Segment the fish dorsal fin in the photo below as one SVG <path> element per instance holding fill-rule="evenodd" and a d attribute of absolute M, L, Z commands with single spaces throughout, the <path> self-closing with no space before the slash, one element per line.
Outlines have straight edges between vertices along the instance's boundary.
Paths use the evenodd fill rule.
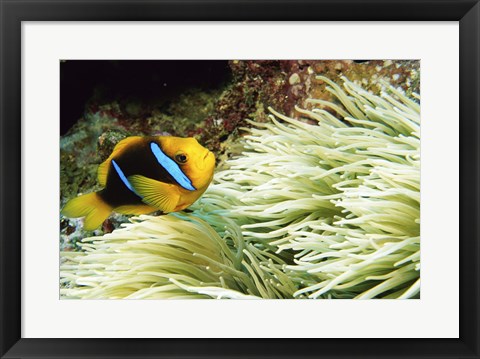
<path fill-rule="evenodd" d="M 181 198 L 176 185 L 160 182 L 156 180 L 139 175 L 134 175 L 127 178 L 137 194 L 142 197 L 142 201 L 147 204 L 161 210 L 166 213 L 173 212 Z"/>
<path fill-rule="evenodd" d="M 109 167 L 110 167 L 111 159 L 109 158 L 101 164 L 99 166 L 97 172 L 97 176 L 99 184 L 103 187 L 107 186 L 106 185 Z"/>
<path fill-rule="evenodd" d="M 142 141 L 142 137 L 138 136 L 132 136 L 124 139 L 117 143 L 109 157 L 103 163 L 99 165 L 97 172 L 97 176 L 99 184 L 104 187 L 106 186 L 107 179 L 111 161 L 113 158 L 121 154 L 123 150 L 132 144 Z"/>

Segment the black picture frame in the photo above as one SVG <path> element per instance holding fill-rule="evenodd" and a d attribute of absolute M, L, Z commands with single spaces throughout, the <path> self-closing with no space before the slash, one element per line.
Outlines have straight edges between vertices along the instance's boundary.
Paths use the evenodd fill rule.
<path fill-rule="evenodd" d="M 478 225 L 479 185 L 479 162 L 480 42 L 480 5 L 478 0 L 261 0 L 175 0 L 0 0 L 1 22 L 1 59 L 0 134 L 1 138 L 0 177 L 0 289 L 0 354 L 2 358 L 114 358 L 118 357 L 127 358 L 205 358 L 209 357 L 234 358 L 298 358 L 317 357 L 321 346 L 322 357 L 336 358 L 371 357 L 480 358 L 479 316 L 480 266 Z M 150 21 L 154 20 L 233 21 L 432 21 L 459 21 L 460 31 L 460 283 L 460 338 L 456 339 L 209 339 L 44 339 L 21 338 L 21 217 L 22 213 L 21 100 L 21 21 Z M 438 321 L 442 322 L 442 313 L 438 312 Z"/>

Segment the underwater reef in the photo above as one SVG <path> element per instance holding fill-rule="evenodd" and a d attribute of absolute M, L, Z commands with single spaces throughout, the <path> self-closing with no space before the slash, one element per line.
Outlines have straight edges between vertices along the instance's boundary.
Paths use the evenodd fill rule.
<path fill-rule="evenodd" d="M 220 298 L 243 299 L 282 298 L 403 298 L 420 298 L 420 98 L 415 92 L 394 87 L 381 80 L 377 82 L 378 92 L 343 77 L 334 80 L 314 74 L 315 80 L 328 91 L 329 97 L 317 96 L 313 90 L 289 112 L 280 106 L 264 110 L 269 115 L 244 119 L 246 134 L 235 139 L 236 150 L 223 161 L 206 193 L 191 207 L 192 213 L 174 213 L 162 216 L 141 215 L 108 234 L 83 238 L 77 243 L 81 251 L 61 251 L 61 298 L 83 299 L 130 298 Z"/>
<path fill-rule="evenodd" d="M 61 208 L 69 200 L 77 195 L 100 190 L 97 180 L 97 168 L 110 154 L 117 143 L 128 136 L 171 135 L 181 137 L 194 137 L 204 146 L 214 153 L 217 160 L 217 170 L 222 169 L 225 161 L 241 153 L 242 147 L 237 141 L 246 133 L 241 129 L 251 127 L 249 119 L 257 122 L 269 122 L 269 106 L 288 117 L 299 118 L 303 115 L 295 107 L 310 109 L 309 99 L 314 98 L 337 103 L 335 96 L 327 90 L 327 83 L 316 79 L 316 73 L 321 74 L 340 84 L 343 75 L 373 94 L 380 94 L 385 82 L 404 91 L 408 96 L 412 93 L 419 93 L 420 73 L 420 62 L 412 60 L 255 60 L 201 61 L 61 61 L 61 90 L 62 134 L 60 142 L 60 196 Z M 60 250 L 80 250 L 76 243 L 87 236 L 109 233 L 129 220 L 127 216 L 116 214 L 105 221 L 100 229 L 93 232 L 84 230 L 81 220 L 60 216 Z M 69 123 L 75 123 L 69 129 Z"/>

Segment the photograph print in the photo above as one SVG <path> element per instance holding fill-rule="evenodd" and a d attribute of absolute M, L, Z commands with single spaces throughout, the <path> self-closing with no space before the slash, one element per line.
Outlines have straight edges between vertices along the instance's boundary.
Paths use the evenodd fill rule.
<path fill-rule="evenodd" d="M 61 300 L 107 299 L 420 299 L 420 60 L 412 60 L 96 60 L 66 60 L 60 60 L 60 180 L 59 291 Z"/>

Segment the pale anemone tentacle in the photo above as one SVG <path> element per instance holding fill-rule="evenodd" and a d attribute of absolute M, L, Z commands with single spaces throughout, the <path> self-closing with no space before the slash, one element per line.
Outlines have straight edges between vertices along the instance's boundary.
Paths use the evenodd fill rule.
<path fill-rule="evenodd" d="M 201 199 L 193 206 L 193 214 L 172 214 L 160 217 L 141 216 L 125 227 L 105 236 L 84 239 L 82 253 L 62 252 L 61 281 L 63 298 L 223 298 L 238 299 L 261 298 L 418 298 L 420 293 L 420 98 L 416 93 L 410 99 L 402 91 L 384 84 L 379 96 L 342 77 L 343 87 L 324 77 L 317 76 L 318 80 L 324 81 L 339 103 L 313 99 L 307 102 L 314 107 L 309 110 L 296 108 L 302 119 L 292 119 L 270 108 L 269 123 L 251 122 L 244 139 L 242 155 L 227 161 L 225 169 L 215 174 L 213 183 Z M 342 118 L 335 117 L 329 110 L 333 111 Z"/>

